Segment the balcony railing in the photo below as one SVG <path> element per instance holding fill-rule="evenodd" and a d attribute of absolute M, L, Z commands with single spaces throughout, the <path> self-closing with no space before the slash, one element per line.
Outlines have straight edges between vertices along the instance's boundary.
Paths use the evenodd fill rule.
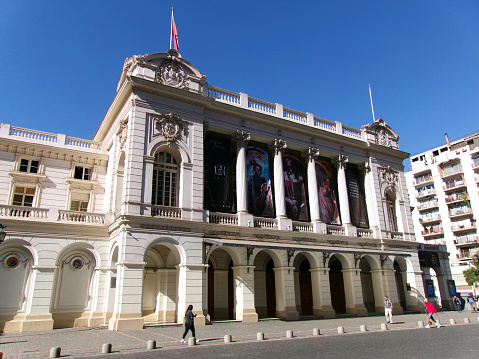
<path fill-rule="evenodd" d="M 156 205 L 152 205 L 151 208 L 151 216 L 156 217 L 169 218 L 180 219 L 181 217 L 181 209 L 177 207 L 160 206 Z"/>
<path fill-rule="evenodd" d="M 465 231 L 472 230 L 476 229 L 476 223 L 455 224 L 454 225 L 454 222 L 452 226 L 451 227 L 451 231 L 452 229 L 453 233 L 461 232 Z"/>
<path fill-rule="evenodd" d="M 313 232 L 313 227 L 312 223 L 306 222 L 293 222 L 293 231 L 306 232 Z"/>
<path fill-rule="evenodd" d="M 419 218 L 419 222 L 422 224 L 424 224 L 436 222 L 441 221 L 441 217 L 438 213 L 437 215 L 424 216 L 424 217 Z"/>
<path fill-rule="evenodd" d="M 0 205 L 0 217 L 13 218 L 26 218 L 40 220 L 47 219 L 49 210 L 48 209 L 29 207 L 18 206 Z"/>
<path fill-rule="evenodd" d="M 262 228 L 277 229 L 277 220 L 273 218 L 254 217 L 254 227 L 257 228 Z"/>
<path fill-rule="evenodd" d="M 449 217 L 452 218 L 460 217 L 464 216 L 468 216 L 473 214 L 473 212 L 471 208 L 460 208 L 462 209 L 454 210 L 450 210 L 449 213 Z"/>
<path fill-rule="evenodd" d="M 63 222 L 76 222 L 96 224 L 105 224 L 105 218 L 104 214 L 91 213 L 89 212 L 75 211 L 59 210 L 58 217 L 58 221 Z"/>
<path fill-rule="evenodd" d="M 421 211 L 427 210 L 429 209 L 438 208 L 439 206 L 438 202 L 436 199 L 435 201 L 431 201 L 424 203 L 419 203 L 417 207 L 418 210 Z"/>
<path fill-rule="evenodd" d="M 461 168 L 456 169 L 452 171 L 442 171 L 440 174 L 441 178 L 447 178 L 458 174 L 462 174 L 463 172 L 462 166 Z"/>
<path fill-rule="evenodd" d="M 67 222 L 87 224 L 105 224 L 105 214 L 88 212 L 78 211 L 58 210 L 53 208 L 49 209 L 29 207 L 4 205 L 0 205 L 0 217 L 14 219 L 26 220 L 25 219 L 36 221 L 59 222 Z"/>
<path fill-rule="evenodd" d="M 332 235 L 343 236 L 345 235 L 345 231 L 344 227 L 341 226 L 327 225 L 327 234 Z"/>
<path fill-rule="evenodd" d="M 436 189 L 434 188 L 430 188 L 432 189 L 428 189 L 422 190 L 417 192 L 415 197 L 417 198 L 421 198 L 422 197 L 436 195 Z"/>
<path fill-rule="evenodd" d="M 425 229 L 425 230 L 421 232 L 422 236 L 426 238 L 440 235 L 444 235 L 444 231 L 442 227 L 437 228 Z"/>
<path fill-rule="evenodd" d="M 236 225 L 238 224 L 238 219 L 237 214 L 219 213 L 214 212 L 210 212 L 209 217 L 209 223 L 223 224 Z"/>

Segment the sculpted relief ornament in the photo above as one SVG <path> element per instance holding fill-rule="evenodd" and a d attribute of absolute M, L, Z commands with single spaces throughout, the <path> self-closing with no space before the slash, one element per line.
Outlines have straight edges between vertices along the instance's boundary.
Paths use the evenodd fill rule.
<path fill-rule="evenodd" d="M 185 122 L 178 117 L 170 113 L 171 114 L 164 114 L 157 116 L 153 117 L 154 135 L 162 135 L 166 140 L 169 143 L 176 141 L 182 134 L 186 134 L 186 130 L 187 126 Z"/>
<path fill-rule="evenodd" d="M 164 62 L 163 62 L 155 76 L 155 81 L 170 86 L 182 89 L 189 89 L 189 83 L 185 72 L 181 66 L 173 61 L 169 60 Z"/>
<path fill-rule="evenodd" d="M 389 166 L 385 167 L 379 168 L 380 174 L 382 181 L 386 183 L 390 186 L 392 187 L 393 186 L 397 183 L 398 179 L 398 171 L 397 171 L 393 169 Z"/>

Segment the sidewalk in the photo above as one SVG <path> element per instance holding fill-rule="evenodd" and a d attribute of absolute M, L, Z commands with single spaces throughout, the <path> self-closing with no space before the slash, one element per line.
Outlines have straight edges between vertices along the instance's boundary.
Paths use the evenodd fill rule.
<path fill-rule="evenodd" d="M 48 358 L 52 347 L 61 347 L 61 355 L 76 358 L 100 355 L 103 343 L 112 343 L 113 352 L 120 353 L 135 353 L 146 351 L 148 340 L 156 340 L 158 351 L 165 349 L 186 348 L 186 344 L 181 344 L 180 340 L 184 329 L 182 325 L 167 325 L 165 326 L 149 327 L 143 330 L 116 332 L 98 328 L 78 328 L 60 329 L 44 332 L 10 333 L 0 335 L 0 350 L 4 355 L 3 359 Z M 313 328 L 319 328 L 321 336 L 341 335 L 360 332 L 360 325 L 366 325 L 368 331 L 381 331 L 381 324 L 385 322 L 385 318 L 382 314 L 366 317 L 349 317 L 330 319 L 313 318 L 305 320 L 291 322 L 275 319 L 261 320 L 257 323 L 244 324 L 239 322 L 215 322 L 211 325 L 196 328 L 196 334 L 201 346 L 212 345 L 230 345 L 224 343 L 224 335 L 232 335 L 232 340 L 236 343 L 256 341 L 258 331 L 264 333 L 265 340 L 286 339 L 286 331 L 291 330 L 295 337 L 313 337 Z M 450 319 L 454 319 L 457 325 L 479 325 L 479 313 L 444 311 L 439 314 L 439 319 L 442 325 L 450 325 Z M 418 329 L 418 321 L 426 322 L 426 318 L 425 314 L 407 314 L 394 316 L 394 324 L 387 325 L 387 330 L 411 330 Z M 344 329 L 345 334 L 338 334 L 338 329 L 341 325 Z M 465 324 L 464 318 L 469 318 L 471 324 Z"/>

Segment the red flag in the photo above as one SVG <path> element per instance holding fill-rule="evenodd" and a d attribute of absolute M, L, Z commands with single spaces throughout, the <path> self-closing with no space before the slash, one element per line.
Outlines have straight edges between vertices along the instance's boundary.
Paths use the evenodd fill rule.
<path fill-rule="evenodd" d="M 178 34 L 177 30 L 176 25 L 173 14 L 173 7 L 172 9 L 171 28 L 171 35 L 173 39 L 174 43 L 174 49 L 177 50 L 179 49 Z M 171 47 L 171 40 L 170 42 L 170 49 Z"/>

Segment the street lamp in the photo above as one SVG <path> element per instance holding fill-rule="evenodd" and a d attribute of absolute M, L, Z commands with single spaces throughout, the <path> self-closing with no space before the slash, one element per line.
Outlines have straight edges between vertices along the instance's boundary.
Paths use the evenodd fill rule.
<path fill-rule="evenodd" d="M 4 225 L 0 223 L 0 244 L 3 243 L 4 240 L 6 236 L 6 231 L 5 233 L 4 228 L 6 228 L 6 226 L 4 226 Z"/>

